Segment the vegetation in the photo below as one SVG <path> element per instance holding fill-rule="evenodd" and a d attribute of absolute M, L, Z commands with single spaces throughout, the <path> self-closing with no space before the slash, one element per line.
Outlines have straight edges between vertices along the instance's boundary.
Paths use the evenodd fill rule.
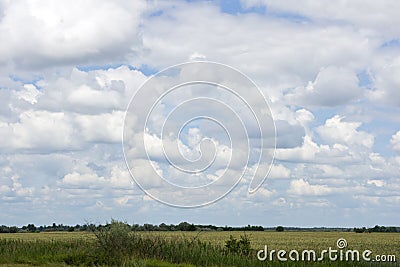
<path fill-rule="evenodd" d="M 238 240 L 231 235 L 230 236 L 229 240 L 226 241 L 225 246 L 228 251 L 228 252 L 246 256 L 250 255 L 251 250 L 251 246 L 249 237 L 246 235 L 242 235 L 240 236 L 240 240 Z"/>
<path fill-rule="evenodd" d="M 196 225 L 186 222 L 182 222 L 176 225 L 172 224 L 168 225 L 164 223 L 158 225 L 146 224 L 140 225 L 138 224 L 128 225 L 132 231 L 208 231 L 278 231 L 282 230 L 291 231 L 316 231 L 320 232 L 331 231 L 348 232 L 352 231 L 357 232 L 400 232 L 400 227 L 381 226 L 377 225 L 371 228 L 361 227 L 363 228 L 310 228 L 288 227 L 283 228 L 283 226 L 271 227 L 267 228 L 262 226 L 249 225 L 241 227 L 224 226 L 224 227 L 212 225 Z M 90 223 L 82 224 L 83 225 L 77 224 L 73 226 L 61 224 L 52 223 L 52 225 L 35 226 L 34 224 L 30 224 L 21 227 L 0 225 L 0 233 L 14 233 L 37 232 L 66 232 L 64 231 L 73 232 L 90 231 L 96 228 L 100 229 L 104 227 L 106 228 L 110 225 L 95 225 Z"/>
<path fill-rule="evenodd" d="M 388 227 L 376 225 L 375 227 L 371 228 L 361 227 L 363 228 L 353 228 L 354 232 L 359 233 L 364 233 L 369 232 L 367 233 L 378 232 L 388 233 L 391 232 L 399 232 L 399 229 L 396 227 Z"/>
<path fill-rule="evenodd" d="M 92 226 L 91 232 L 76 231 L 31 233 L 8 233 L 0 235 L 0 265 L 12 266 L 14 264 L 46 266 L 179 266 L 187 267 L 192 266 L 337 266 L 371 266 L 360 262 L 293 262 L 279 262 L 275 259 L 272 263 L 259 261 L 256 256 L 258 251 L 267 245 L 270 250 L 295 250 L 312 249 L 319 251 L 331 247 L 335 248 L 337 238 L 345 238 L 352 249 L 364 250 L 368 249 L 378 254 L 395 255 L 398 262 L 400 247 L 400 234 L 376 232 L 368 234 L 359 234 L 351 232 L 293 232 L 285 229 L 285 233 L 274 231 L 253 231 L 249 232 L 239 231 L 190 231 L 185 227 L 186 231 L 168 231 L 163 232 L 151 231 L 132 231 L 132 226 L 126 223 L 114 221 L 104 226 Z"/>

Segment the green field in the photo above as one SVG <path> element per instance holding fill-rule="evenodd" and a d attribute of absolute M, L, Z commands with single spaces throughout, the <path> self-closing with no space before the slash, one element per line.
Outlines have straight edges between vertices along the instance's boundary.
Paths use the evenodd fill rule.
<path fill-rule="evenodd" d="M 129 243 L 121 236 L 117 236 L 114 240 L 112 235 L 107 235 L 107 246 L 102 249 L 98 239 L 92 232 L 64 232 L 30 233 L 0 234 L 0 266 L 111 266 L 210 266 L 397 266 L 400 258 L 400 233 L 366 233 L 358 234 L 351 232 L 234 232 L 217 232 L 144 232 L 130 233 L 129 238 L 134 240 L 134 244 Z M 323 249 L 337 249 L 336 242 L 340 237 L 346 239 L 348 245 L 344 250 L 348 249 L 357 250 L 361 252 L 367 249 L 373 251 L 369 257 L 373 260 L 376 255 L 395 255 L 397 263 L 383 263 L 347 262 L 341 261 L 332 262 L 326 259 L 321 262 L 279 262 L 275 257 L 272 263 L 268 259 L 263 262 L 257 260 L 256 252 L 267 245 L 269 250 L 286 250 L 288 254 L 290 250 L 302 251 L 306 249 L 316 251 L 317 257 Z M 246 235 L 250 241 L 251 250 L 248 255 L 226 251 L 225 244 L 231 235 L 239 241 L 241 236 Z"/>

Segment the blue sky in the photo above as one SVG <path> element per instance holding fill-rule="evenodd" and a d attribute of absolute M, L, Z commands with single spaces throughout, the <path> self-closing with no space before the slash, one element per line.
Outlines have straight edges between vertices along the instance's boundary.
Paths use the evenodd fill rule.
<path fill-rule="evenodd" d="M 113 218 L 133 223 L 176 223 L 187 221 L 200 224 L 286 226 L 349 226 L 398 225 L 400 201 L 400 54 L 399 3 L 395 1 L 358 1 L 334 3 L 330 1 L 298 1 L 256 0 L 220 1 L 79 1 L 73 4 L 67 1 L 0 1 L 0 39 L 8 41 L 0 43 L 0 224 L 14 225 L 63 223 L 70 224 L 89 222 L 102 223 Z M 231 193 L 216 203 L 196 209 L 172 208 L 156 201 L 147 195 L 132 181 L 124 159 L 122 139 L 125 112 L 133 95 L 148 78 L 169 66 L 198 60 L 207 60 L 232 66 L 251 78 L 268 98 L 276 127 L 277 147 L 270 175 L 256 194 L 248 194 L 249 176 L 245 177 Z M 183 148 L 197 154 L 200 138 L 218 138 L 211 130 L 194 123 L 185 133 Z M 174 178 L 181 176 L 169 170 L 162 156 L 152 162 Z M 161 106 L 153 124 L 161 123 L 165 106 Z M 155 134 L 149 142 L 157 147 L 161 137 Z M 184 100 L 184 96 L 177 96 L 171 104 Z M 222 143 L 218 143 L 215 148 L 225 151 Z M 268 168 L 268 162 L 261 162 L 260 168 Z M 137 167 L 146 174 L 145 168 L 138 163 Z M 246 166 L 249 174 L 256 166 Z M 218 175 L 220 169 L 215 167 L 213 175 Z M 149 97 L 155 92 L 148 90 Z"/>

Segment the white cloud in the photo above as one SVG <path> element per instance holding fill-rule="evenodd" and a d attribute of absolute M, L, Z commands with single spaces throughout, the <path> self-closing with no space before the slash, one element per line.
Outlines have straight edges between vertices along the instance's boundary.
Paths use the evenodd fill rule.
<path fill-rule="evenodd" d="M 219 13 L 219 7 L 202 3 L 180 3 L 176 4 L 174 8 L 166 8 L 160 16 L 145 20 L 146 27 L 143 33 L 143 45 L 149 49 L 147 53 L 133 62 L 142 62 L 159 68 L 185 61 L 194 53 L 199 51 L 210 60 L 223 62 L 239 68 L 246 73 L 251 73 L 251 78 L 257 78 L 257 83 L 273 87 L 267 92 L 273 95 L 275 90 L 301 86 L 314 78 L 321 68 L 332 66 L 343 67 L 347 73 L 343 84 L 352 83 L 353 75 L 350 71 L 364 64 L 370 57 L 374 43 L 374 39 L 368 39 L 364 32 L 359 31 L 346 27 L 340 27 L 328 25 L 321 27 L 295 23 L 282 22 L 279 18 L 268 16 L 243 15 L 239 17 L 227 14 Z M 169 55 L 174 54 L 173 60 Z"/>
<path fill-rule="evenodd" d="M 34 104 L 37 103 L 37 97 L 42 94 L 39 90 L 37 90 L 36 86 L 32 84 L 26 84 L 25 83 L 24 88 L 26 90 L 17 92 L 17 95 L 19 99 L 22 99 L 30 103 L 30 104 Z"/>
<path fill-rule="evenodd" d="M 309 81 L 307 86 L 296 88 L 293 93 L 288 94 L 289 101 L 295 104 L 300 105 L 298 104 L 317 106 L 333 106 L 342 105 L 354 100 L 358 97 L 361 97 L 362 90 L 358 85 L 358 79 L 355 72 L 349 69 L 339 68 L 332 66 L 320 69 L 315 81 Z"/>
<path fill-rule="evenodd" d="M 125 66 L 114 69 L 102 70 L 96 70 L 85 72 L 74 68 L 62 76 L 47 77 L 37 82 L 41 92 L 42 96 L 38 99 L 37 108 L 55 111 L 62 109 L 72 112 L 76 112 L 84 114 L 94 114 L 110 112 L 114 110 L 125 110 L 133 94 L 147 77 L 140 72 L 132 70 Z"/>
<path fill-rule="evenodd" d="M 288 13 L 304 16 L 318 22 L 328 22 L 340 24 L 346 23 L 345 25 L 356 27 L 360 29 L 382 35 L 385 37 L 392 36 L 398 36 L 399 30 L 396 26 L 400 21 L 396 11 L 400 8 L 399 2 L 395 0 L 379 1 L 370 0 L 366 1 L 364 0 L 333 2 L 326 0 L 315 2 L 311 0 L 306 0 L 301 2 L 285 0 L 241 0 L 245 7 L 249 7 L 253 6 L 266 5 L 269 12 Z"/>
<path fill-rule="evenodd" d="M 0 64 L 8 64 L 12 62 L 17 68 L 45 68 L 51 65 L 66 65 L 72 62 L 79 64 L 94 64 L 117 58 L 122 59 L 128 54 L 134 53 L 135 46 L 139 44 L 137 32 L 141 14 L 146 9 L 146 3 L 142 1 L 129 2 L 121 1 L 78 1 L 74 3 L 67 1 L 60 1 L 56 3 L 49 1 L 5 1 L 2 6 L 2 17 L 0 23 L 0 35 L 4 41 L 0 46 Z"/>
<path fill-rule="evenodd" d="M 113 166 L 111 170 L 110 181 L 111 185 L 115 188 L 130 189 L 133 187 L 133 182 L 129 172 L 125 165 L 123 166 Z"/>
<path fill-rule="evenodd" d="M 261 187 L 257 192 L 253 194 L 249 194 L 245 195 L 246 197 L 247 198 L 248 198 L 256 203 L 259 202 L 264 203 L 262 202 L 266 202 L 272 199 L 273 199 L 273 197 L 277 195 L 277 192 L 274 190 L 270 190 Z M 244 188 L 245 190 L 245 187 Z"/>
<path fill-rule="evenodd" d="M 0 134 L 2 140 L 8 140 L 8 142 L 1 143 L 1 148 L 6 149 L 18 149 L 45 150 L 49 149 L 54 150 L 73 149 L 77 147 L 77 143 L 75 143 L 72 137 L 74 132 L 70 117 L 62 112 L 53 112 L 28 110 L 20 114 L 18 123 L 8 123 L 0 122 Z"/>
<path fill-rule="evenodd" d="M 368 97 L 373 101 L 379 103 L 392 105 L 398 107 L 400 106 L 400 57 L 395 56 L 395 58 L 391 58 L 389 62 L 385 61 L 383 62 L 379 62 L 375 68 L 374 77 L 374 88 L 368 93 Z"/>
<path fill-rule="evenodd" d="M 396 134 L 392 135 L 390 142 L 392 146 L 393 149 L 396 150 L 400 151 L 400 132 L 399 130 Z"/>
<path fill-rule="evenodd" d="M 367 184 L 371 185 L 375 185 L 377 187 L 381 187 L 385 185 L 385 181 L 381 180 L 369 180 L 368 179 Z"/>
<path fill-rule="evenodd" d="M 290 169 L 287 168 L 281 164 L 277 164 L 272 166 L 270 174 L 268 177 L 275 178 L 289 178 L 291 173 Z"/>
<path fill-rule="evenodd" d="M 320 162 L 318 163 L 331 162 L 334 158 L 336 164 L 341 163 L 350 162 L 355 160 L 353 156 L 351 155 L 348 147 L 338 144 L 334 144 L 333 146 L 325 145 L 320 145 L 314 142 L 311 136 L 307 135 L 304 138 L 302 146 L 297 147 L 293 148 L 279 149 L 276 150 L 276 159 L 285 161 L 304 162 Z"/>
<path fill-rule="evenodd" d="M 300 123 L 305 124 L 306 124 L 313 121 L 315 118 L 313 114 L 308 110 L 304 109 L 298 109 L 295 114 L 296 118 Z"/>
<path fill-rule="evenodd" d="M 100 185 L 103 185 L 105 181 L 105 177 L 99 177 L 97 174 L 93 173 L 84 173 L 82 174 L 77 172 L 73 172 L 66 175 L 65 175 L 61 181 L 61 183 L 66 185 L 69 186 L 82 187 L 84 188 L 88 186 L 94 186 L 96 187 Z"/>
<path fill-rule="evenodd" d="M 18 197 L 23 197 L 28 198 L 32 196 L 35 190 L 33 187 L 23 186 L 21 182 L 20 183 L 20 178 L 18 175 L 14 175 L 11 177 L 12 183 L 12 188 L 10 188 L 13 193 Z"/>
<path fill-rule="evenodd" d="M 124 116 L 124 112 L 120 111 L 112 111 L 111 113 L 107 113 L 96 115 L 80 115 L 76 117 L 76 121 L 78 122 L 79 126 L 82 130 L 82 134 L 85 140 L 89 142 L 122 142 L 122 133 Z"/>
<path fill-rule="evenodd" d="M 117 205 L 123 206 L 127 206 L 129 201 L 129 200 L 134 199 L 133 197 L 129 196 L 122 196 L 124 197 L 115 198 L 115 200 L 114 200 Z"/>
<path fill-rule="evenodd" d="M 371 148 L 374 143 L 374 136 L 364 131 L 360 131 L 357 129 L 361 126 L 361 122 L 347 122 L 343 121 L 345 117 L 340 117 L 339 115 L 335 115 L 333 118 L 327 119 L 324 125 L 317 128 L 316 131 L 321 137 L 325 141 L 332 144 L 342 144 L 347 146 L 358 145 L 363 146 L 367 148 Z"/>
<path fill-rule="evenodd" d="M 272 179 L 289 178 L 291 173 L 291 170 L 281 164 L 275 164 L 271 167 L 268 177 L 267 175 L 267 179 Z M 262 171 L 258 172 L 263 174 L 267 173 L 271 165 L 264 163 L 258 166 L 254 166 L 249 169 L 250 174 L 254 175 L 257 167 L 262 169 Z"/>
<path fill-rule="evenodd" d="M 320 164 L 315 166 L 315 167 L 323 172 L 317 175 L 320 177 L 339 177 L 344 176 L 344 173 L 342 169 L 341 169 L 337 166 L 325 164 Z"/>
<path fill-rule="evenodd" d="M 289 194 L 300 195 L 307 195 L 316 196 L 325 195 L 329 194 L 333 192 L 333 190 L 325 185 L 313 185 L 303 179 L 297 179 L 299 180 L 295 180 L 291 181 L 289 190 L 288 191 Z"/>
<path fill-rule="evenodd" d="M 136 90 L 146 77 L 139 71 L 130 70 L 123 66 L 115 69 L 90 71 L 86 72 L 73 69 L 65 76 L 45 77 L 34 84 L 25 84 L 20 87 L 10 87 L 8 96 L 1 99 L 3 103 L 5 117 L 0 116 L 0 137 L 8 142 L 0 143 L 0 149 L 9 151 L 14 149 L 37 152 L 45 152 L 82 149 L 90 143 L 97 142 L 103 142 L 116 143 L 121 141 L 124 112 L 132 94 Z"/>
<path fill-rule="evenodd" d="M 194 53 L 190 55 L 189 60 L 192 61 L 201 61 L 206 60 L 206 56 L 197 52 L 194 52 Z"/>
<path fill-rule="evenodd" d="M 109 91 L 103 92 L 96 90 L 92 90 L 94 89 L 84 85 L 71 92 L 67 99 L 67 100 L 71 106 L 80 106 L 89 108 L 92 107 L 100 107 L 105 109 L 112 108 L 116 108 L 118 104 L 118 96 L 117 92 Z"/>

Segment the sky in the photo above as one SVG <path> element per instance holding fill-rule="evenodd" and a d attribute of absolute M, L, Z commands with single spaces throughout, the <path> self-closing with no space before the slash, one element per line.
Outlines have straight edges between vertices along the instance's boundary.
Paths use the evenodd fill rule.
<path fill-rule="evenodd" d="M 109 1 L 97 0 L 79 1 L 0 0 L 0 224 L 11 225 L 104 223 L 112 218 L 132 223 L 178 223 L 184 221 L 199 224 L 234 225 L 352 227 L 356 226 L 399 225 L 400 203 L 400 50 L 400 2 L 395 0 L 318 1 L 254 0 L 226 1 Z M 274 161 L 263 159 L 257 167 L 266 172 L 272 164 L 268 177 L 255 193 L 248 193 L 249 184 L 257 166 L 252 162 L 244 166 L 224 165 L 234 156 L 241 161 L 241 151 L 231 149 L 217 123 L 189 123 L 184 127 L 182 136 L 173 136 L 181 152 L 193 160 L 208 148 L 204 140 L 211 140 L 216 153 L 216 167 L 210 168 L 204 179 L 186 181 L 166 163 L 158 144 L 163 141 L 159 133 L 147 132 L 145 137 L 142 123 L 147 113 L 133 112 L 129 126 L 140 127 L 149 157 L 134 161 L 135 171 L 128 169 L 123 149 L 124 121 L 131 100 L 141 90 L 143 99 L 153 99 L 158 89 L 141 85 L 166 68 L 182 63 L 198 61 L 216 62 L 237 70 L 254 82 L 269 104 L 250 104 L 258 112 L 270 111 L 276 131 L 276 147 Z M 222 169 L 235 178 L 244 169 L 246 174 L 230 192 L 216 202 L 196 208 L 173 207 L 156 201 L 142 190 L 151 166 L 173 182 L 202 183 L 218 178 Z M 217 88 L 180 90 L 154 109 L 151 127 L 158 127 L 173 106 L 200 93 L 214 94 Z M 224 118 L 223 123 L 241 145 L 248 141 L 232 128 L 233 120 Z M 161 196 L 179 203 L 180 190 Z M 210 116 L 223 114 L 222 109 L 209 108 Z M 229 104 L 231 95 L 218 92 L 219 97 Z M 246 112 L 238 114 L 243 121 L 252 120 Z M 130 171 L 138 175 L 140 187 L 132 178 Z M 173 117 L 179 122 L 185 117 L 181 115 Z M 251 154 L 259 149 L 254 147 L 247 151 Z M 203 192 L 207 199 L 212 190 Z"/>

